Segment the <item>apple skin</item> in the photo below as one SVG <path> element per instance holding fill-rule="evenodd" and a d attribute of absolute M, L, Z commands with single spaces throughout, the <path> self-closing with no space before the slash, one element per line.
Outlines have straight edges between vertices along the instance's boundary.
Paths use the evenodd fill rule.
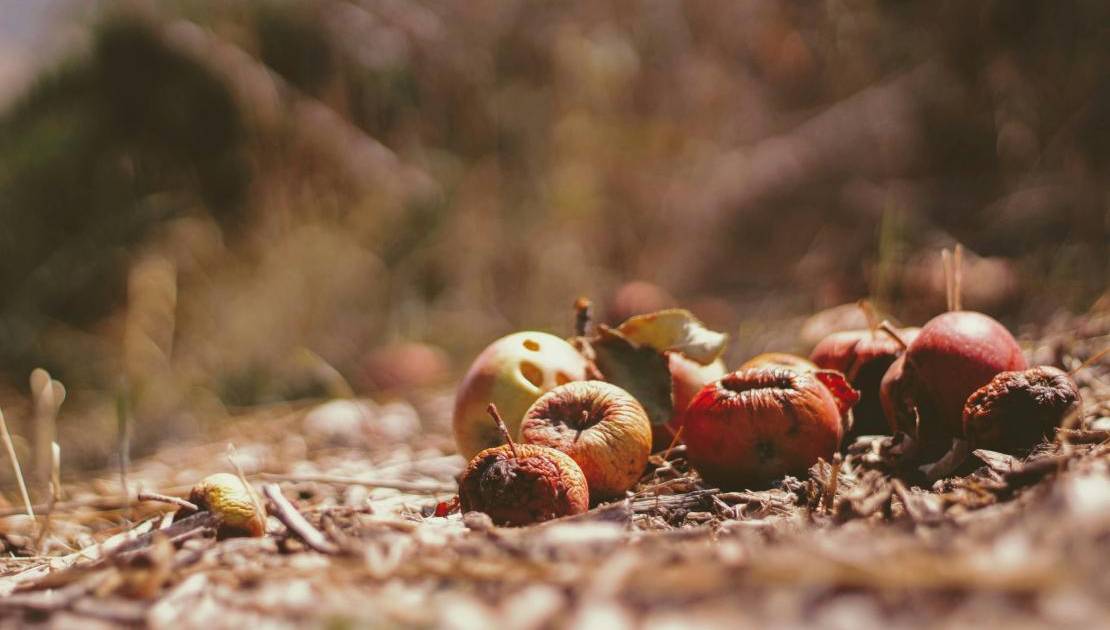
<path fill-rule="evenodd" d="M 885 332 L 864 329 L 831 333 L 816 345 L 810 356 L 811 361 L 820 368 L 835 370 L 843 373 L 851 385 L 862 394 L 860 400 L 853 409 L 854 424 L 851 431 L 852 435 L 876 435 L 890 432 L 890 426 L 884 413 L 880 395 L 880 383 L 890 366 L 903 351 L 902 346 Z M 905 343 L 912 343 L 919 333 L 921 328 L 909 327 L 898 330 L 899 334 Z"/>
<path fill-rule="evenodd" d="M 684 421 L 688 460 L 708 483 L 727 489 L 740 489 L 766 485 L 788 474 L 803 475 L 820 458 L 830 459 L 838 448 L 842 433 L 841 415 L 834 397 L 812 372 L 780 368 L 749 368 L 734 372 L 702 389 L 689 406 Z"/>
<path fill-rule="evenodd" d="M 700 390 L 708 384 L 721 378 L 728 372 L 722 359 L 718 359 L 707 365 L 703 365 L 692 360 L 677 352 L 668 352 L 668 362 L 672 384 L 673 413 L 670 421 L 663 425 L 652 425 L 652 452 L 660 452 L 669 447 L 675 435 L 683 423 L 683 416 L 690 403 Z"/>
<path fill-rule="evenodd" d="M 651 424 L 643 407 L 632 395 L 614 384 L 593 380 L 567 383 L 544 394 L 525 413 L 520 432 L 523 442 L 551 447 L 569 455 L 579 466 L 585 476 L 593 499 L 620 497 L 641 478 L 651 452 Z"/>
<path fill-rule="evenodd" d="M 486 411 L 490 403 L 496 404 L 513 438 L 519 437 L 519 428 L 525 412 L 543 393 L 568 382 L 586 380 L 587 362 L 577 350 L 566 341 L 548 333 L 526 331 L 508 335 L 490 344 L 474 361 L 457 389 L 453 418 L 453 427 L 458 452 L 468 460 L 484 449 L 499 445 L 504 441 Z"/>
<path fill-rule="evenodd" d="M 952 438 L 963 435 L 963 408 L 969 396 L 1001 372 L 1026 370 L 1027 363 L 1016 340 L 1006 328 L 989 316 L 974 311 L 953 311 L 936 316 L 925 325 L 900 359 L 892 364 L 884 378 L 884 408 L 895 426 L 911 433 L 914 406 L 920 416 L 919 437 L 928 450 L 946 449 Z"/>

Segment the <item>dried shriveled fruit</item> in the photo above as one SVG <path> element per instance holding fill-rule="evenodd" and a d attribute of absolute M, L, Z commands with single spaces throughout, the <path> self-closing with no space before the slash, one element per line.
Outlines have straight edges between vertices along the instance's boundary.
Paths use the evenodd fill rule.
<path fill-rule="evenodd" d="M 222 538 L 241 536 L 259 537 L 265 534 L 266 513 L 260 512 L 250 491 L 238 476 L 228 473 L 217 473 L 204 478 L 191 489 L 189 501 L 202 510 L 209 511 L 219 518 L 218 536 Z"/>
<path fill-rule="evenodd" d="M 646 413 L 638 401 L 623 389 L 603 381 L 584 381 L 571 383 L 556 388 L 539 398 L 526 413 L 520 429 L 524 442 L 555 448 L 569 455 L 582 469 L 595 499 L 620 495 L 638 481 L 643 472 L 650 454 L 652 439 L 651 426 Z"/>
<path fill-rule="evenodd" d="M 534 444 L 514 443 L 509 439 L 507 444 L 483 450 L 471 460 L 459 479 L 459 498 L 463 512 L 478 511 L 486 514 L 498 525 L 521 526 L 584 512 L 589 508 L 589 490 L 587 481 L 580 467 L 565 453 L 549 447 Z M 491 405 L 491 414 L 496 416 L 496 408 Z M 497 424 L 503 426 L 498 416 Z"/>
<path fill-rule="evenodd" d="M 964 432 L 975 445 L 993 450 L 1012 453 L 1028 450 L 1045 437 L 1049 437 L 1067 416 L 1075 411 L 1081 403 L 1078 387 L 1068 374 L 1054 367 L 1038 366 L 1027 370 L 1000 372 L 986 385 L 978 389 L 968 398 L 963 411 Z"/>

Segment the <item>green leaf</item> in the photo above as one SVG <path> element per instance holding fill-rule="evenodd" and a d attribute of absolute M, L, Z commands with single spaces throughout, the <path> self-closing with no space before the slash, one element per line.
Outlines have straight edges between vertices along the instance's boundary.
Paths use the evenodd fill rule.
<path fill-rule="evenodd" d="M 621 324 L 617 330 L 629 341 L 636 345 L 649 347 L 660 353 L 671 351 L 679 352 L 688 358 L 703 365 L 707 365 L 717 359 L 723 352 L 728 340 L 727 335 L 709 329 L 691 313 L 684 309 L 669 309 L 658 312 L 633 316 Z"/>
<path fill-rule="evenodd" d="M 596 355 L 595 364 L 607 381 L 627 391 L 641 403 L 653 424 L 663 424 L 669 421 L 673 412 L 671 377 L 667 357 L 652 347 L 642 347 L 632 342 L 618 331 L 603 326 L 598 328 L 598 337 L 591 342 Z"/>

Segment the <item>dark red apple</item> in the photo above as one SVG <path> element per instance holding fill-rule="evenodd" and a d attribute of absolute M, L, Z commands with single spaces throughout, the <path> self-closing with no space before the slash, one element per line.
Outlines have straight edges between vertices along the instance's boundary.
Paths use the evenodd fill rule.
<path fill-rule="evenodd" d="M 896 358 L 902 354 L 903 346 L 888 334 L 880 330 L 867 330 L 833 332 L 817 344 L 809 359 L 820 368 L 841 371 L 854 388 L 860 391 L 861 399 L 853 409 L 854 421 L 852 435 L 884 434 L 890 431 L 880 400 L 880 385 L 884 375 Z M 911 344 L 921 329 L 912 327 L 897 331 L 903 342 Z"/>
<path fill-rule="evenodd" d="M 917 437 L 930 450 L 947 448 L 951 438 L 963 435 L 962 419 L 964 406 L 969 396 L 1000 372 L 1022 370 L 1028 366 L 1017 342 L 1006 328 L 989 316 L 974 311 L 953 311 L 939 315 L 928 322 L 908 347 L 902 359 L 893 363 L 884 377 L 885 405 L 896 426 L 911 433 L 915 408 L 920 420 Z"/>
<path fill-rule="evenodd" d="M 763 486 L 788 474 L 802 475 L 820 458 L 830 459 L 838 447 L 842 435 L 841 414 L 834 396 L 818 379 L 814 373 L 783 368 L 750 368 L 732 373 L 702 389 L 686 409 L 684 433 L 689 461 L 708 483 L 730 489 Z"/>

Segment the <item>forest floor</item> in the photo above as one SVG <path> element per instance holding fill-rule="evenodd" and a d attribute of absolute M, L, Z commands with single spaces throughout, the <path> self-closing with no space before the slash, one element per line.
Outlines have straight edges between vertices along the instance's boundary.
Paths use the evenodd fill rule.
<path fill-rule="evenodd" d="M 130 465 L 123 494 L 119 471 L 65 485 L 65 497 L 50 507 L 46 532 L 14 506 L 3 511 L 5 556 L 0 562 L 0 624 L 84 628 L 104 626 L 196 627 L 419 626 L 466 628 L 785 626 L 851 627 L 990 626 L 1108 627 L 1110 621 L 1110 396 L 1105 367 L 1092 366 L 1075 374 L 1085 401 L 1078 424 L 1022 459 L 976 450 L 959 466 L 891 475 L 901 444 L 889 437 L 859 440 L 835 463 L 817 464 L 806 481 L 789 477 L 772 489 L 729 493 L 706 487 L 685 463 L 682 446 L 654 457 L 644 477 L 628 498 L 577 516 L 519 529 L 493 527 L 484 515 L 448 513 L 463 460 L 452 452 L 449 417 L 452 392 L 433 392 L 412 403 L 288 405 L 249 410 L 206 443 L 172 445 Z M 174 505 L 124 499 L 141 489 L 184 497 L 196 479 L 239 466 L 271 506 L 267 536 L 216 540 L 209 520 L 172 520 Z M 1044 341 L 1066 368 L 1106 344 L 1110 317 L 1077 337 Z M 290 502 L 275 510 L 274 491 Z M 288 525 L 303 514 L 309 526 Z"/>

